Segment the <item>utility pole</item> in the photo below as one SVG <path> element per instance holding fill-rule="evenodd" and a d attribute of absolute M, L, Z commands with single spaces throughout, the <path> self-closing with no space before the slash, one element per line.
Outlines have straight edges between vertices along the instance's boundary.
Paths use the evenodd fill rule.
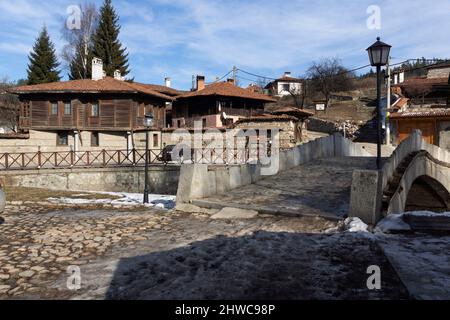
<path fill-rule="evenodd" d="M 389 113 L 388 109 L 390 109 L 391 103 L 391 74 L 390 61 L 390 57 L 389 57 L 387 65 L 387 76 L 388 74 L 387 83 L 387 91 L 386 108 L 385 127 L 386 145 L 390 145 L 390 128 Z"/>
<path fill-rule="evenodd" d="M 236 66 L 233 66 L 233 80 L 235 85 L 236 85 L 237 79 L 237 70 Z"/>

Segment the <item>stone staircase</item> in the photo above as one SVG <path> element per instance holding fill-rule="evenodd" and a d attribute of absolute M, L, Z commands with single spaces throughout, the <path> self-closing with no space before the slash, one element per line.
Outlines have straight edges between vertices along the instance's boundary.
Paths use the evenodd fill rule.
<path fill-rule="evenodd" d="M 382 200 L 382 212 L 383 216 L 385 216 L 389 207 L 389 204 L 393 196 L 398 188 L 404 174 L 409 165 L 414 158 L 420 152 L 413 152 L 403 159 L 403 160 L 397 167 L 392 177 L 389 181 L 386 187 L 383 191 Z"/>

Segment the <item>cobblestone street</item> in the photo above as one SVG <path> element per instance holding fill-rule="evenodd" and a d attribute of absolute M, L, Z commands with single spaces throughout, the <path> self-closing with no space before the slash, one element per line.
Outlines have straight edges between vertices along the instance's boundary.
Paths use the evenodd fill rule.
<path fill-rule="evenodd" d="M 334 222 L 312 217 L 296 218 L 265 216 L 244 220 L 211 220 L 210 212 L 188 213 L 146 208 L 121 208 L 85 206 L 71 207 L 45 204 L 30 206 L 18 203 L 8 206 L 2 216 L 5 221 L 0 226 L 0 299 L 33 299 L 37 298 L 60 299 L 126 299 L 253 298 L 294 298 L 307 299 L 336 298 L 407 298 L 403 287 L 376 245 L 364 236 L 358 238 L 351 234 L 322 234 L 325 230 L 335 227 Z M 383 291 L 369 292 L 365 286 L 367 266 L 374 263 L 383 266 L 385 285 Z M 73 292 L 67 288 L 67 267 L 76 265 L 81 268 L 81 289 Z"/>

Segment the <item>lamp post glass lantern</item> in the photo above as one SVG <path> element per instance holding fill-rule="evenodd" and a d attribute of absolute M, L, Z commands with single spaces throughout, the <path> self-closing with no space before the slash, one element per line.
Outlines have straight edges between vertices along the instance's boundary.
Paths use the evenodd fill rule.
<path fill-rule="evenodd" d="M 149 185 L 148 180 L 149 150 L 149 130 L 153 125 L 153 120 L 154 118 L 152 113 L 147 113 L 144 118 L 143 123 L 144 126 L 146 130 L 146 137 L 145 142 L 146 140 L 145 153 L 145 170 L 144 185 L 145 183 L 143 201 L 144 205 L 149 203 Z"/>
<path fill-rule="evenodd" d="M 376 42 L 370 46 L 367 50 L 369 56 L 370 64 L 376 67 L 377 71 L 377 159 L 376 161 L 378 169 L 381 169 L 381 148 L 382 138 L 381 133 L 382 129 L 381 118 L 381 67 L 387 65 L 389 58 L 390 54 L 391 46 L 381 41 L 379 37 L 378 37 Z"/>

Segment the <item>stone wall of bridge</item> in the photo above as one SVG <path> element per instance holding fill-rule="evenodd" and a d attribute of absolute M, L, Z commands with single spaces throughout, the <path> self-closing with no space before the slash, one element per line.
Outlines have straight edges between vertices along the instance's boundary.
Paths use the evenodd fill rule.
<path fill-rule="evenodd" d="M 337 157 L 373 157 L 365 149 L 340 135 L 341 134 L 336 134 L 331 136 L 323 137 L 295 147 L 291 149 L 281 151 L 274 156 L 271 160 L 270 165 L 264 165 L 260 163 L 252 164 L 224 165 L 220 166 L 216 165 L 200 164 L 184 164 L 181 166 L 180 177 L 177 195 L 177 203 L 187 203 L 193 200 L 200 199 L 215 195 L 224 193 L 230 190 L 254 183 L 268 176 L 272 176 L 282 172 L 318 159 Z"/>

